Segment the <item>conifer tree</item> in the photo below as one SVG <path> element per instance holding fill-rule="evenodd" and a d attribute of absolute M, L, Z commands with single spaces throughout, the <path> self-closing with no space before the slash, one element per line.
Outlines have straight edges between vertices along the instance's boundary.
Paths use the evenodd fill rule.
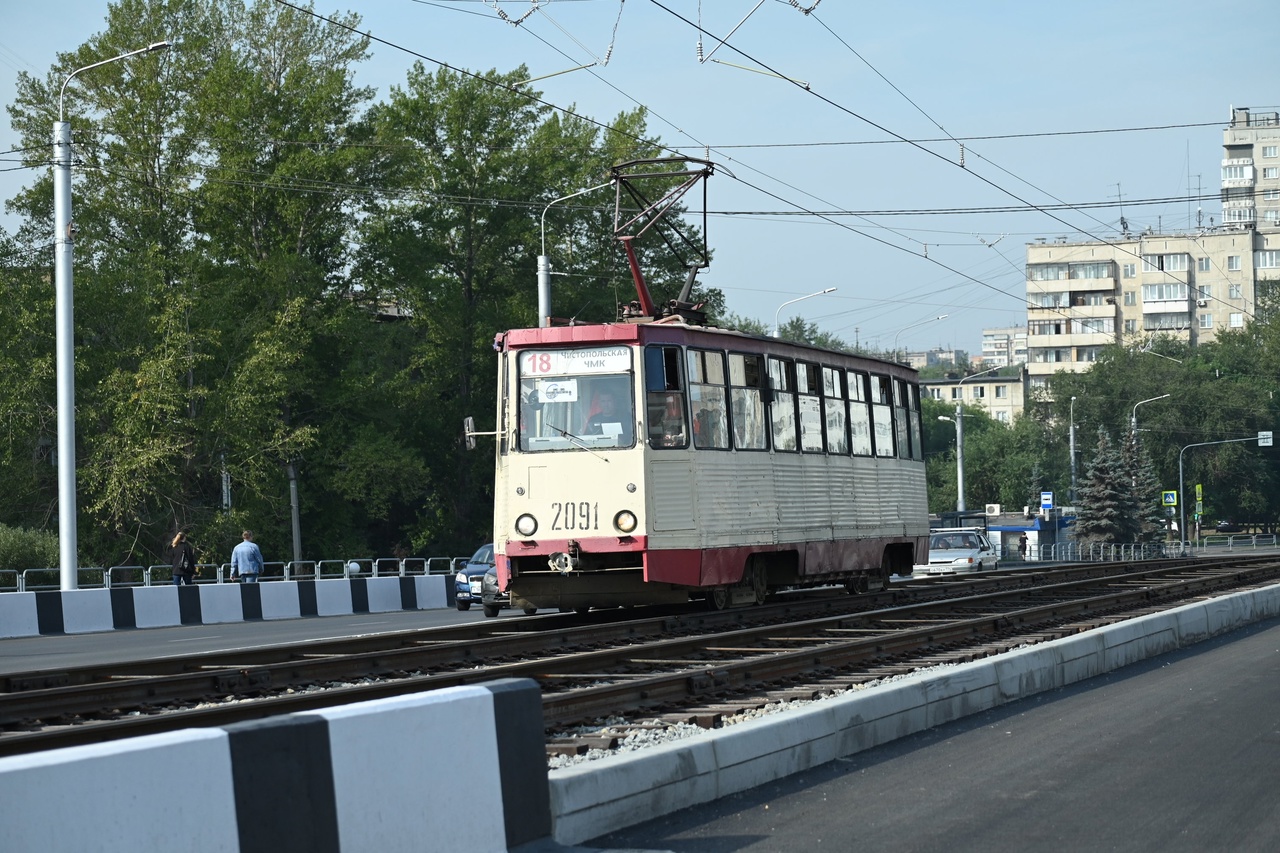
<path fill-rule="evenodd" d="M 1123 460 L 1105 429 L 1100 426 L 1094 456 L 1087 466 L 1078 490 L 1078 513 L 1075 528 L 1076 539 L 1083 544 L 1130 542 L 1132 511 L 1131 488 Z"/>
<path fill-rule="evenodd" d="M 1125 467 L 1128 473 L 1126 480 L 1130 484 L 1131 520 L 1133 532 L 1132 541 L 1149 544 L 1160 543 L 1165 537 L 1166 525 L 1161 506 L 1161 484 L 1149 454 L 1139 437 L 1129 443 L 1124 447 Z"/>

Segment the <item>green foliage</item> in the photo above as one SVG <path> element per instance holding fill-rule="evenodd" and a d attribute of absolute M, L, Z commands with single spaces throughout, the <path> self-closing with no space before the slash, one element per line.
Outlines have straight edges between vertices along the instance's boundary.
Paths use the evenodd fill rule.
<path fill-rule="evenodd" d="M 1142 448 L 1150 455 L 1151 489 L 1170 490 L 1179 489 L 1179 460 L 1183 463 L 1182 503 L 1190 523 L 1194 507 L 1193 484 L 1204 483 L 1206 517 L 1246 520 L 1271 530 L 1280 518 L 1280 465 L 1273 449 L 1259 448 L 1250 438 L 1280 422 L 1280 403 L 1275 396 L 1275 376 L 1280 375 L 1280 328 L 1268 320 L 1253 320 L 1243 328 L 1219 331 L 1215 341 L 1192 348 L 1183 342 L 1157 336 L 1135 348 L 1107 347 L 1088 374 L 1056 373 L 1051 384 L 1053 402 L 1045 404 L 1056 420 L 1067 421 L 1071 397 L 1076 397 L 1074 412 L 1077 429 L 1104 427 L 1114 435 L 1129 435 L 1135 411 Z"/>
<path fill-rule="evenodd" d="M 1077 541 L 1085 544 L 1106 543 L 1127 543 L 1135 541 L 1136 529 L 1131 487 L 1125 481 L 1129 473 L 1120 452 L 1114 445 L 1107 431 L 1100 427 L 1097 431 L 1097 441 L 1093 457 L 1087 466 L 1078 487 L 1078 512 L 1074 532 Z"/>
<path fill-rule="evenodd" d="M 25 529 L 0 524 L 0 570 L 20 571 L 31 568 L 48 568 L 57 567 L 59 563 L 59 544 L 57 534 L 50 532 Z"/>

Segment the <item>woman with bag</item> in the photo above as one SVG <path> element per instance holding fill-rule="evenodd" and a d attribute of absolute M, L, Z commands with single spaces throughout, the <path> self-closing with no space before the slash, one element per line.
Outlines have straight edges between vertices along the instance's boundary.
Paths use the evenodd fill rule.
<path fill-rule="evenodd" d="M 196 572 L 196 556 L 192 545 L 187 541 L 185 533 L 180 531 L 176 535 L 171 544 L 171 559 L 174 585 L 179 586 L 185 584 L 189 585 L 193 583 Z"/>

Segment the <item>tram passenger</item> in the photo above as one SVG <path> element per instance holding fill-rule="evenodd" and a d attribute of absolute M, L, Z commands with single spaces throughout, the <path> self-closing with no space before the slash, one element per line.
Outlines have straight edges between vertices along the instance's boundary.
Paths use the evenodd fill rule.
<path fill-rule="evenodd" d="M 687 444 L 685 421 L 682 396 L 674 393 L 656 394 L 650 393 L 649 398 L 649 407 L 648 429 L 650 445 L 654 447 L 681 447 Z"/>

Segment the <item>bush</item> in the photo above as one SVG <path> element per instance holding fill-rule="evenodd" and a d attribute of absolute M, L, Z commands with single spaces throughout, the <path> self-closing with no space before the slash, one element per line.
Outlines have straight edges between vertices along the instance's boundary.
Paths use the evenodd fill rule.
<path fill-rule="evenodd" d="M 57 535 L 51 532 L 10 527 L 0 524 L 0 570 L 10 570 L 21 571 L 25 569 L 56 568 L 60 563 L 59 542 Z"/>

